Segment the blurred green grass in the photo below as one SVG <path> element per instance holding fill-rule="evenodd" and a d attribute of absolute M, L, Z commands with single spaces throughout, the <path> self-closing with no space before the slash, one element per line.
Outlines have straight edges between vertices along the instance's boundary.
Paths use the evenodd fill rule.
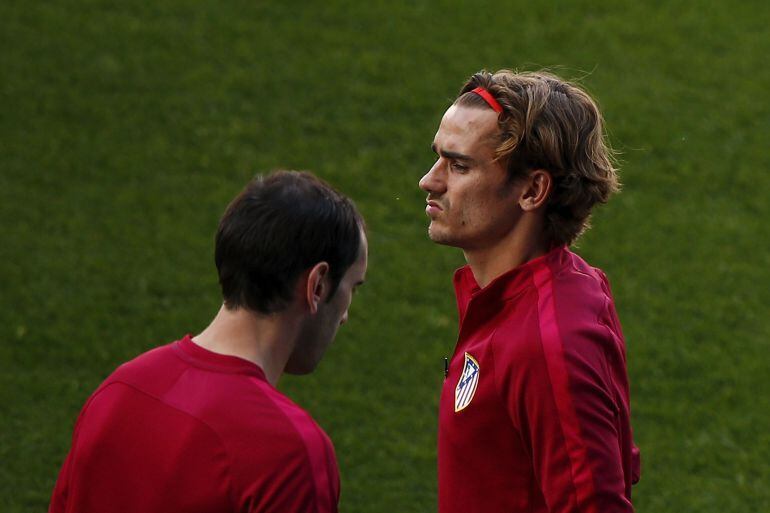
<path fill-rule="evenodd" d="M 10 0 L 0 4 L 0 472 L 0 507 L 7 512 L 44 511 L 79 408 L 96 385 L 119 363 L 151 347 L 202 329 L 219 304 L 212 258 L 212 236 L 223 207 L 253 174 L 279 167 L 310 169 L 353 196 L 368 220 L 371 250 L 369 277 L 352 307 L 350 319 L 315 375 L 282 380 L 281 387 L 317 418 L 335 441 L 343 478 L 342 509 L 356 512 L 435 511 L 435 450 L 436 408 L 444 356 L 452 352 L 457 322 L 449 277 L 463 259 L 456 251 L 432 245 L 426 238 L 422 196 L 415 183 L 433 161 L 429 146 L 441 114 L 465 78 L 479 69 L 548 67 L 585 85 L 602 104 L 613 144 L 621 151 L 624 192 L 598 211 L 592 228 L 576 250 L 610 276 L 627 339 L 636 437 L 643 453 L 643 479 L 633 492 L 637 511 L 734 512 L 770 510 L 769 294 L 770 242 L 766 135 L 770 133 L 768 5 L 764 2 L 554 2 L 292 2 L 112 2 L 103 0 L 26 2 Z"/>

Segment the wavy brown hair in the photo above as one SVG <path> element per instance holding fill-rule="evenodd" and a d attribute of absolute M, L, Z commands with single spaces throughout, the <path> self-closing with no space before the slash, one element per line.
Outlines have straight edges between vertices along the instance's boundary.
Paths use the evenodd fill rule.
<path fill-rule="evenodd" d="M 620 189 L 612 151 L 607 142 L 603 128 L 603 118 L 596 103 L 584 90 L 546 71 L 520 73 L 501 69 L 494 74 L 484 71 L 474 74 L 462 88 L 454 105 L 490 108 L 482 97 L 470 91 L 479 86 L 487 89 L 503 108 L 498 120 L 501 131 L 496 153 L 498 159 L 506 159 L 510 180 L 525 176 L 532 169 L 542 169 L 549 172 L 553 181 L 552 190 L 546 206 L 546 234 L 552 245 L 572 244 L 589 226 L 591 210 L 596 203 L 606 203 L 612 193 Z"/>

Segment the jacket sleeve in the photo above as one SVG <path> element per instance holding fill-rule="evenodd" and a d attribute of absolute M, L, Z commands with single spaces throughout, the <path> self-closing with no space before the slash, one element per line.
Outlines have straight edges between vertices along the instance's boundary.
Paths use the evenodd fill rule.
<path fill-rule="evenodd" d="M 73 431 L 70 450 L 61 468 L 54 488 L 49 506 L 49 513 L 65 513 L 69 494 L 69 484 L 71 481 L 71 476 L 75 449 L 78 437 L 78 431 L 89 405 L 98 391 L 98 389 L 87 401 L 81 410 L 76 421 Z"/>
<path fill-rule="evenodd" d="M 64 513 L 66 510 L 68 491 L 69 474 L 70 470 L 71 453 L 69 453 L 66 458 L 61 468 L 53 491 L 49 508 L 49 513 Z"/>
<path fill-rule="evenodd" d="M 529 344 L 511 359 L 514 363 L 507 369 L 499 369 L 498 376 L 508 376 L 500 380 L 501 395 L 529 453 L 535 478 L 551 513 L 633 513 L 622 450 L 622 428 L 617 400 L 608 369 L 606 343 L 600 330 L 587 330 L 565 334 L 570 339 L 565 343 L 557 329 L 550 333 L 546 329 L 537 342 Z"/>

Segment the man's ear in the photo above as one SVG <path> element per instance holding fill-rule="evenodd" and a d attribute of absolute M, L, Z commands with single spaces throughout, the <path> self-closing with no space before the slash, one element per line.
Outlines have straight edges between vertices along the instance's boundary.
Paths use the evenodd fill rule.
<path fill-rule="evenodd" d="M 309 270 L 306 284 L 305 297 L 311 314 L 315 314 L 318 310 L 318 306 L 325 298 L 328 293 L 328 289 L 330 285 L 328 280 L 329 266 L 327 262 L 319 262 Z"/>
<path fill-rule="evenodd" d="M 550 173 L 543 169 L 536 169 L 529 172 L 529 176 L 524 181 L 520 196 L 518 202 L 523 211 L 534 211 L 546 204 L 552 189 L 553 181 Z"/>

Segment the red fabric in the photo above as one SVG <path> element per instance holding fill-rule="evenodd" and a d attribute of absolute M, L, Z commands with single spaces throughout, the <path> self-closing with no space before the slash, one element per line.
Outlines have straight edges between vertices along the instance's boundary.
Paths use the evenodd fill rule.
<path fill-rule="evenodd" d="M 632 440 L 624 341 L 605 276 L 565 248 L 560 248 L 510 271 L 480 290 L 468 266 L 456 272 L 455 279 L 461 330 L 440 399 L 438 459 L 440 513 L 506 512 L 597 513 L 632 512 L 631 486 L 639 476 L 639 456 Z M 478 382 L 474 397 L 464 410 L 454 412 L 454 393 L 463 370 L 466 352 L 479 363 Z"/>
<path fill-rule="evenodd" d="M 489 91 L 482 87 L 477 87 L 470 92 L 472 92 L 482 97 L 486 102 L 495 112 L 500 113 L 504 111 L 502 107 L 497 100 L 493 97 Z"/>
<path fill-rule="evenodd" d="M 336 512 L 339 495 L 339 477 L 332 443 L 311 417 L 268 383 L 259 367 L 239 358 L 215 354 L 194 344 L 189 337 L 151 351 L 118 368 L 94 393 L 84 407 L 77 422 L 70 451 L 61 470 L 50 504 L 50 513 L 177 512 Z"/>

